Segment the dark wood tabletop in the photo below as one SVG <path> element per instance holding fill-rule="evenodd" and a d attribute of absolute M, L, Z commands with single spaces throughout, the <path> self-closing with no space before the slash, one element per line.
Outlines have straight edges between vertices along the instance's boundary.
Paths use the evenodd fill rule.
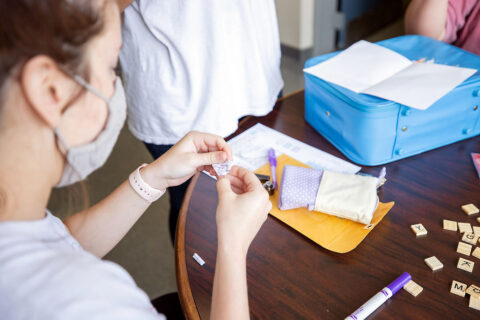
<path fill-rule="evenodd" d="M 470 156 L 470 152 L 480 152 L 480 136 L 385 165 L 387 169 L 387 183 L 378 191 L 381 202 L 395 201 L 395 205 L 382 221 L 355 250 L 344 254 L 333 253 L 321 247 L 270 215 L 251 246 L 247 258 L 249 301 L 252 319 L 343 319 L 401 274 L 408 271 L 424 291 L 415 298 L 404 290 L 400 291 L 371 315 L 371 319 L 480 319 L 480 312 L 468 307 L 468 294 L 464 298 L 449 293 L 452 280 L 480 286 L 480 258 L 462 256 L 476 263 L 471 274 L 456 267 L 460 254 L 455 251 L 461 238 L 461 233 L 443 230 L 443 219 L 470 223 L 474 226 L 480 226 L 476 219 L 480 214 L 468 216 L 460 209 L 461 205 L 473 203 L 480 208 L 480 181 L 476 173 Z M 193 179 L 184 202 L 177 230 L 176 257 L 178 289 L 187 319 L 209 319 L 217 244 L 215 217 L 217 198 L 214 180 L 200 173 Z M 250 117 L 242 121 L 236 136 L 258 122 L 341 158 L 346 159 L 341 153 L 304 121 L 304 92 L 299 92 L 278 101 L 274 111 L 264 117 Z M 435 255 L 444 265 L 442 270 L 434 272 L 424 263 L 424 259 Z M 417 238 L 409 227 L 421 222 L 429 232 L 426 236 Z M 196 252 L 207 262 L 201 267 L 191 256 Z M 362 172 L 378 174 L 380 167 L 363 167 Z"/>

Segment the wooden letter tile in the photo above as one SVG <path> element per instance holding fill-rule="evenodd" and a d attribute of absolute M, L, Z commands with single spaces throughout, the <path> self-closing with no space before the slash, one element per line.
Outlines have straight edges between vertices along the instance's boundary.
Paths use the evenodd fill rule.
<path fill-rule="evenodd" d="M 480 259 L 480 247 L 476 247 L 473 252 L 472 255 L 473 256 L 479 259 Z"/>
<path fill-rule="evenodd" d="M 444 220 L 443 221 L 443 229 L 453 231 L 457 231 L 457 223 L 456 221 Z"/>
<path fill-rule="evenodd" d="M 473 232 L 475 235 L 480 237 L 480 227 L 478 226 L 473 226 Z"/>
<path fill-rule="evenodd" d="M 468 215 L 476 214 L 480 212 L 478 208 L 473 204 L 466 204 L 461 207 L 464 212 Z"/>
<path fill-rule="evenodd" d="M 459 258 L 458 265 L 457 263 L 457 268 L 464 270 L 471 273 L 473 270 L 474 266 L 474 262 L 463 258 Z"/>
<path fill-rule="evenodd" d="M 452 281 L 451 289 L 450 292 L 459 296 L 463 297 L 465 296 L 465 292 L 467 288 L 467 285 L 463 283 L 455 281 Z"/>
<path fill-rule="evenodd" d="M 464 223 L 458 222 L 458 226 L 460 234 L 461 233 L 473 233 L 473 231 L 470 223 Z"/>
<path fill-rule="evenodd" d="M 420 286 L 412 280 L 411 280 L 402 288 L 404 289 L 408 292 L 415 297 L 417 296 L 423 291 L 423 287 Z"/>
<path fill-rule="evenodd" d="M 463 238 L 462 236 L 462 241 L 475 245 L 477 245 L 476 244 L 478 240 L 478 236 L 472 233 L 464 233 Z"/>
<path fill-rule="evenodd" d="M 427 259 L 426 257 L 425 262 L 432 270 L 433 271 L 439 270 L 443 268 L 443 264 L 434 256 L 428 258 Z"/>
<path fill-rule="evenodd" d="M 411 225 L 412 232 L 413 231 L 416 235 L 417 236 L 422 236 L 427 234 L 427 231 L 422 224 L 414 224 L 416 225 Z"/>
<path fill-rule="evenodd" d="M 457 248 L 457 252 L 467 256 L 470 256 L 472 248 L 472 245 L 461 242 L 459 242 Z"/>
<path fill-rule="evenodd" d="M 480 298 L 474 296 L 470 296 L 469 305 L 469 307 L 478 310 L 480 310 Z"/>
<path fill-rule="evenodd" d="M 472 296 L 477 296 L 475 297 L 480 298 L 480 287 L 477 286 L 472 284 L 473 285 L 470 285 L 466 291 L 466 293 Z"/>

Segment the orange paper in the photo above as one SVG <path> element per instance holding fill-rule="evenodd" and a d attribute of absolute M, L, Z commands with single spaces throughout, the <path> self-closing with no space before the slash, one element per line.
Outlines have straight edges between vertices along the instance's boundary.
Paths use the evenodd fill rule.
<path fill-rule="evenodd" d="M 293 209 L 289 210 L 281 210 L 278 208 L 279 198 L 279 190 L 276 190 L 274 195 L 270 197 L 273 207 L 270 214 L 277 218 L 307 237 L 326 249 L 339 253 L 346 253 L 356 248 L 364 239 L 378 224 L 394 205 L 394 202 L 385 203 L 379 202 L 372 219 L 371 225 L 367 226 L 360 223 L 319 212 L 314 211 L 310 211 L 306 208 Z M 280 187 L 282 176 L 283 166 L 288 165 L 304 167 L 308 166 L 284 154 L 277 158 L 277 175 Z M 255 172 L 257 173 L 271 175 L 270 166 L 267 164 Z"/>

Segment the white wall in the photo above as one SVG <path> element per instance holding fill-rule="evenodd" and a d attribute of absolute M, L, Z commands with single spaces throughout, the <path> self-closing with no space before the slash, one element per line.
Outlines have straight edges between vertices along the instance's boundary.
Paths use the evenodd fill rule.
<path fill-rule="evenodd" d="M 282 44 L 300 50 L 308 49 L 313 47 L 314 17 L 314 0 L 275 0 L 279 24 L 280 37 Z"/>

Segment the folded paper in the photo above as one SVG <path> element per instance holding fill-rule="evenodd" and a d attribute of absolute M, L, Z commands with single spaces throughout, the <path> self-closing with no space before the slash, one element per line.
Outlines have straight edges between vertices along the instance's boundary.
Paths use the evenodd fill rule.
<path fill-rule="evenodd" d="M 227 175 L 230 171 L 232 167 L 233 163 L 231 160 L 224 161 L 226 162 L 216 164 L 212 164 L 213 169 L 214 169 L 218 176 L 222 176 Z"/>

